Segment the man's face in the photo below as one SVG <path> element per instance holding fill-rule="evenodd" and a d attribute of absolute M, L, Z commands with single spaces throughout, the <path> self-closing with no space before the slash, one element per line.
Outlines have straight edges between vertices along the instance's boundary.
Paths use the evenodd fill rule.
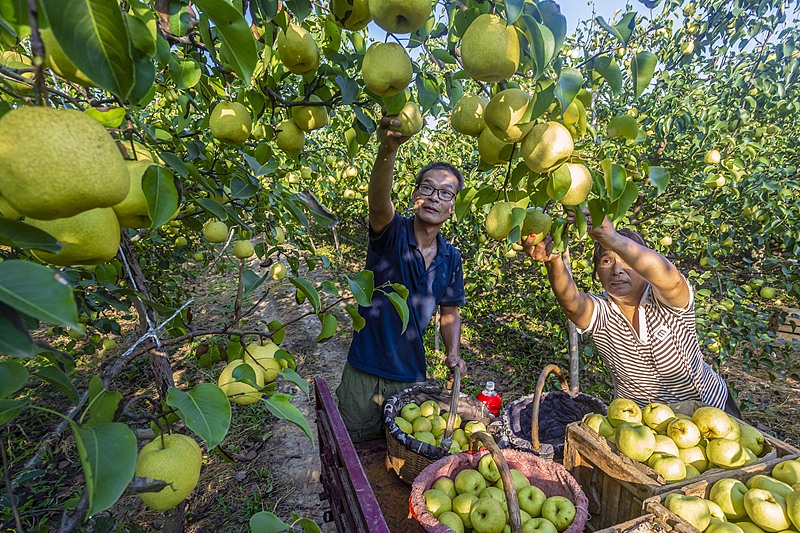
<path fill-rule="evenodd" d="M 455 197 L 458 191 L 458 179 L 449 171 L 442 169 L 431 169 L 425 173 L 419 185 L 412 194 L 415 216 L 428 224 L 442 224 L 454 213 Z M 442 197 L 453 196 L 448 200 L 442 200 Z M 431 192 L 427 195 L 423 193 Z"/>
<path fill-rule="evenodd" d="M 599 264 L 597 270 L 598 277 L 605 291 L 616 301 L 628 305 L 638 305 L 647 283 L 645 279 L 637 273 L 620 258 L 614 251 L 602 250 L 599 259 Z"/>

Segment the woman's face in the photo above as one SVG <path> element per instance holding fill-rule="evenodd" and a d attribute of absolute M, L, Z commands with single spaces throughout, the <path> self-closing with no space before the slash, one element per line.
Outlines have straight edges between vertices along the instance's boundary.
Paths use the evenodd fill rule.
<path fill-rule="evenodd" d="M 624 262 L 615 252 L 607 250 L 601 250 L 597 271 L 598 277 L 605 291 L 616 301 L 629 305 L 638 305 L 647 283 L 645 279 Z"/>

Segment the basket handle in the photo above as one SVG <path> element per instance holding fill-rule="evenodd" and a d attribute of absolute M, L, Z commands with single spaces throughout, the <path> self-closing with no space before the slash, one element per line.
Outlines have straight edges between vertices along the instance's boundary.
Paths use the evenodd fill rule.
<path fill-rule="evenodd" d="M 454 424 L 457 413 L 459 394 L 460 396 L 460 390 L 461 372 L 459 367 L 455 366 L 453 369 L 454 373 L 454 380 L 452 390 L 452 395 L 447 423 L 439 446 L 447 453 L 452 443 L 452 439 L 454 430 Z"/>
<path fill-rule="evenodd" d="M 496 464 L 500 473 L 506 498 L 506 502 L 508 507 L 511 533 L 520 533 L 522 529 L 518 497 L 511 472 L 507 462 L 500 449 L 491 436 L 482 431 L 470 434 L 470 452 L 477 452 L 481 445 L 486 447 Z"/>
<path fill-rule="evenodd" d="M 535 391 L 533 402 L 531 437 L 532 449 L 536 452 L 540 451 L 541 445 L 539 438 L 539 414 L 542 392 L 548 376 L 550 372 L 554 372 L 560 381 L 561 388 L 565 393 L 570 391 L 569 385 L 560 368 L 554 364 L 550 364 L 543 369 L 538 379 Z"/>

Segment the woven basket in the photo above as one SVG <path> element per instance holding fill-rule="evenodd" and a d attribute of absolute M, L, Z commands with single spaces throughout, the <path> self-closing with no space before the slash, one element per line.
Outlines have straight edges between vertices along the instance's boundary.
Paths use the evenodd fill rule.
<path fill-rule="evenodd" d="M 450 455 L 435 462 L 424 469 L 413 483 L 409 502 L 411 514 L 428 533 L 453 533 L 450 529 L 443 525 L 428 511 L 424 497 L 424 492 L 432 487 L 433 483 L 441 477 L 448 477 L 452 479 L 463 469 L 476 469 L 479 461 L 488 452 L 494 457 L 502 476 L 508 507 L 511 533 L 518 533 L 520 529 L 519 505 L 509 468 L 514 468 L 527 477 L 531 484 L 537 486 L 548 496 L 563 496 L 571 500 L 576 508 L 576 515 L 573 522 L 563 533 L 583 533 L 588 519 L 588 499 L 577 482 L 562 465 L 520 450 L 500 449 L 492 442 L 484 442 L 487 449 L 482 451 L 472 451 L 478 447 L 474 443 L 481 434 L 471 436 L 471 448 L 469 452 Z"/>
<path fill-rule="evenodd" d="M 579 421 L 588 413 L 597 413 L 606 414 L 607 406 L 600 400 L 590 395 L 578 392 L 570 392 L 568 383 L 559 367 L 555 365 L 547 365 L 539 376 L 534 395 L 522 397 L 508 404 L 501 415 L 500 442 L 501 446 L 532 452 L 541 457 L 555 460 L 560 462 L 563 458 L 566 427 L 569 423 Z M 574 412 L 562 413 L 564 431 L 549 435 L 541 439 L 539 416 L 540 411 L 549 413 L 566 403 L 573 407 Z M 542 392 L 548 376 L 552 371 L 559 379 L 562 391 L 550 392 Z M 531 425 L 522 425 L 522 420 L 530 412 Z"/>
<path fill-rule="evenodd" d="M 403 432 L 394 420 L 404 406 L 412 402 L 419 404 L 428 400 L 436 400 L 443 412 L 451 409 L 453 393 L 434 385 L 424 385 L 406 389 L 387 399 L 384 408 L 384 422 L 386 430 L 387 452 L 387 467 L 392 470 L 406 483 L 411 484 L 420 472 L 432 463 L 448 454 L 447 450 L 418 440 Z M 459 393 L 456 413 L 462 418 L 462 425 L 471 420 L 479 420 L 485 424 L 490 434 L 498 434 L 500 429 L 500 421 L 487 409 L 485 405 L 473 397 Z M 454 390 L 459 389 L 457 378 Z M 452 427 L 448 435 L 452 435 Z M 447 430 L 444 436 L 448 436 Z"/>

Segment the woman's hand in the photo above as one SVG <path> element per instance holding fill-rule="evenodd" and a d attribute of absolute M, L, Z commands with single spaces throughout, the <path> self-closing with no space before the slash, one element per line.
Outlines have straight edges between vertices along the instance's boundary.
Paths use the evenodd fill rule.
<path fill-rule="evenodd" d="M 601 245 L 606 243 L 608 239 L 617 234 L 613 224 L 608 216 L 604 216 L 602 222 L 598 225 L 594 225 L 590 215 L 586 214 L 588 223 L 590 227 L 589 234 L 594 240 L 601 243 Z"/>
<path fill-rule="evenodd" d="M 560 257 L 560 254 L 553 254 L 552 252 L 554 245 L 553 240 L 549 234 L 540 242 L 535 244 L 535 236 L 527 236 L 522 242 L 523 250 L 534 260 L 546 263 Z"/>

